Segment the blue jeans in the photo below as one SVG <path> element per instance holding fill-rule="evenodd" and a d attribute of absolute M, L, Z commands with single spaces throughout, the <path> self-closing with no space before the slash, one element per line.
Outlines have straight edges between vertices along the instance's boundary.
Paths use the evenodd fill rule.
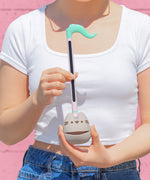
<path fill-rule="evenodd" d="M 137 167 L 136 160 L 125 162 L 115 166 L 107 168 L 98 168 L 89 166 L 85 166 L 75 167 L 75 166 L 69 157 L 48 151 L 33 147 L 34 146 L 30 145 L 25 154 L 23 160 L 23 165 L 20 171 L 19 171 L 17 180 L 82 180 L 80 179 L 87 180 L 140 180 L 140 163 L 139 166 L 139 170 L 137 170 Z"/>

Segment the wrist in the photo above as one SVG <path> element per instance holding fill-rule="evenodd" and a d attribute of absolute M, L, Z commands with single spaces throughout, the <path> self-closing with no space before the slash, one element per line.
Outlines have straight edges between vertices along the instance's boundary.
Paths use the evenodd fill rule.
<path fill-rule="evenodd" d="M 41 110 L 39 109 L 43 110 L 46 106 L 47 105 L 40 104 L 37 99 L 37 90 L 35 91 L 31 94 L 31 98 L 32 104 L 36 109 Z"/>
<path fill-rule="evenodd" d="M 117 150 L 115 150 L 115 146 L 114 148 L 115 144 L 114 146 L 107 149 L 108 151 L 110 162 L 109 160 L 109 164 L 110 168 L 112 166 L 114 166 L 121 163 L 119 156 L 119 152 L 118 154 Z"/>

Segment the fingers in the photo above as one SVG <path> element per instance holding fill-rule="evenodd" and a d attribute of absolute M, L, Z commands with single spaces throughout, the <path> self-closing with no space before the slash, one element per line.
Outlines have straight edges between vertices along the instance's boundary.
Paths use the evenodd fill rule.
<path fill-rule="evenodd" d="M 63 151 L 64 152 L 68 155 L 69 155 L 71 151 L 71 147 L 69 147 L 68 142 L 66 140 L 65 136 L 63 132 L 63 128 L 62 125 L 59 125 L 58 130 L 58 135 L 61 148 Z M 71 143 L 70 146 L 72 146 Z"/>
<path fill-rule="evenodd" d="M 35 94 L 36 104 L 43 105 L 48 105 L 52 103 L 54 98 L 54 96 L 59 96 L 63 94 L 63 90 L 67 87 L 66 86 L 65 82 L 68 81 L 72 80 L 76 78 L 77 78 L 78 74 L 79 73 L 75 73 L 75 75 L 71 74 L 70 72 L 60 68 L 53 68 L 43 71 L 43 72 L 41 76 L 39 86 L 37 90 L 37 93 Z"/>
<path fill-rule="evenodd" d="M 64 90 L 66 87 L 65 83 L 62 83 L 58 81 L 54 82 L 48 83 L 45 83 L 44 88 L 48 90 L 55 89 L 60 90 Z"/>
<path fill-rule="evenodd" d="M 91 131 L 92 143 L 95 147 L 99 147 L 100 141 L 99 140 L 99 136 L 96 130 L 94 125 L 91 126 Z"/>
<path fill-rule="evenodd" d="M 54 89 L 57 90 L 63 90 L 67 87 L 66 86 L 65 82 L 77 78 L 78 74 L 79 73 L 75 73 L 75 75 L 72 75 L 71 73 L 60 68 L 56 69 L 58 68 L 51 68 L 53 69 L 48 69 L 42 73 L 41 80 L 40 78 L 40 83 L 43 89 L 48 90 Z M 58 72 L 59 70 L 59 74 Z M 64 74 L 61 74 L 62 73 Z"/>
<path fill-rule="evenodd" d="M 60 74 L 64 76 L 63 80 L 65 78 L 66 81 L 69 81 L 75 78 L 75 76 L 71 73 L 70 72 L 65 70 L 61 68 L 55 67 L 57 68 L 53 68 L 45 70 L 44 73 L 49 74 Z M 61 76 L 60 78 L 62 78 Z"/>
<path fill-rule="evenodd" d="M 63 127 L 64 126 L 60 125 L 59 126 L 58 136 L 60 140 L 60 143 L 64 149 L 65 149 L 69 152 L 71 152 L 72 148 L 70 148 L 74 146 L 67 141 L 63 132 Z"/>
<path fill-rule="evenodd" d="M 64 83 L 67 81 L 65 77 L 61 74 L 57 73 L 53 73 L 55 74 L 47 74 L 45 75 L 48 82 L 53 82 L 58 81 Z"/>
<path fill-rule="evenodd" d="M 43 80 L 47 80 L 47 82 L 53 82 L 57 81 L 65 83 L 67 81 L 73 80 L 71 79 L 66 79 L 62 74 L 56 73 L 54 74 L 45 74 Z M 78 77 L 78 73 L 75 73 L 74 78 L 74 79 Z"/>

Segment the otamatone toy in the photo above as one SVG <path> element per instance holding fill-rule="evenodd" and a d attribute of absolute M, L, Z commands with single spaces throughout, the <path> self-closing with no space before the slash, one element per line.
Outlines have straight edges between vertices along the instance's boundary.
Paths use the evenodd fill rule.
<path fill-rule="evenodd" d="M 85 143 L 89 140 L 91 136 L 91 132 L 89 122 L 86 116 L 83 112 L 78 112 L 77 101 L 76 91 L 75 80 L 71 80 L 71 93 L 72 109 L 72 113 L 68 113 L 66 117 L 64 122 L 63 129 L 65 136 L 65 137 L 69 143 L 74 144 L 81 144 Z M 96 33 L 92 34 L 88 33 L 84 27 L 80 25 L 76 24 L 71 24 L 66 30 L 66 34 L 68 45 L 68 55 L 70 72 L 73 74 L 74 74 L 74 62 L 73 58 L 72 41 L 72 37 L 73 33 L 79 33 L 86 37 L 87 38 L 93 38 L 98 34 Z"/>

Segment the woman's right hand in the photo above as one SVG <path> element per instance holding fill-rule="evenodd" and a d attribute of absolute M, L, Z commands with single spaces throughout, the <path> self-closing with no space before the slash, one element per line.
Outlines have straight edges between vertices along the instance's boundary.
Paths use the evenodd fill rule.
<path fill-rule="evenodd" d="M 52 104 L 54 97 L 55 96 L 59 96 L 63 94 L 63 91 L 66 87 L 65 82 L 70 81 L 76 78 L 77 78 L 78 74 L 79 73 L 75 73 L 75 76 L 71 73 L 70 72 L 65 70 L 61 68 L 55 67 L 57 68 L 46 69 L 48 70 L 43 71 L 42 76 L 41 74 L 40 82 L 38 88 L 35 93 L 35 99 L 36 105 L 44 106 Z"/>

